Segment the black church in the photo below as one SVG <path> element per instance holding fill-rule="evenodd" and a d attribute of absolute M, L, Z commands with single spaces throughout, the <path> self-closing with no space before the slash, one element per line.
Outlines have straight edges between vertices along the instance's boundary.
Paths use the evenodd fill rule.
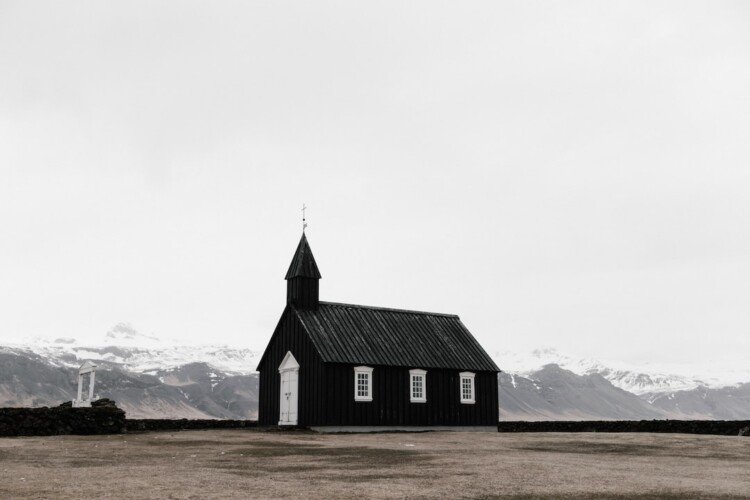
<path fill-rule="evenodd" d="M 453 429 L 496 430 L 498 418 L 498 368 L 456 315 L 421 312 L 319 301 L 319 281 L 321 276 L 304 232 L 287 273 L 287 304 L 258 366 L 260 374 L 259 421 L 261 425 L 303 426 L 321 430 L 394 429 L 448 428 Z"/>

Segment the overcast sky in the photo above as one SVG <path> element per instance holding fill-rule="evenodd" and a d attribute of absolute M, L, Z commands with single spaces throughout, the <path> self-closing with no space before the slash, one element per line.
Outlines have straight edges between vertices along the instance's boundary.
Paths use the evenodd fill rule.
<path fill-rule="evenodd" d="M 99 339 L 117 322 L 129 322 L 141 332 L 191 342 L 223 342 L 263 350 L 285 305 L 285 273 L 301 234 L 301 204 L 308 204 L 308 237 L 323 278 L 320 287 L 323 300 L 458 314 L 489 352 L 555 346 L 568 353 L 632 362 L 703 363 L 706 359 L 747 360 L 750 342 L 750 5 L 745 2 L 496 2 L 246 2 L 20 2 L 0 0 L 0 340 L 10 342 L 33 336 Z"/>

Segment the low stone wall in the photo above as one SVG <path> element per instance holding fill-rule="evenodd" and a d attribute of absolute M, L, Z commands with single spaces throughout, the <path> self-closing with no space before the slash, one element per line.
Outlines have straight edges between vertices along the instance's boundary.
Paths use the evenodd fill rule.
<path fill-rule="evenodd" d="M 508 421 L 498 422 L 498 432 L 634 432 L 675 433 L 750 436 L 750 421 L 746 420 L 741 421 L 699 420 L 643 420 L 639 421 Z"/>
<path fill-rule="evenodd" d="M 103 406 L 87 408 L 74 408 L 68 407 L 16 408 L 0 408 L 0 436 L 32 436 L 76 434 L 81 435 L 106 434 L 112 434 L 125 432 L 125 411 L 113 406 Z"/>
<path fill-rule="evenodd" d="M 169 419 L 126 419 L 125 412 L 108 400 L 94 401 L 91 408 L 72 408 L 69 402 L 58 407 L 26 408 L 0 408 L 0 436 L 31 436 L 76 434 L 80 435 L 109 434 L 138 431 L 156 431 L 254 428 L 258 426 L 256 420 Z M 503 421 L 498 423 L 498 432 L 636 432 L 675 433 L 750 436 L 750 420 L 721 421 L 717 420 L 643 420 L 635 421 Z"/>
<path fill-rule="evenodd" d="M 257 427 L 257 421 L 247 420 L 224 420 L 202 419 L 126 419 L 126 431 L 155 431 L 178 430 L 222 429 L 232 429 L 252 427 Z"/>

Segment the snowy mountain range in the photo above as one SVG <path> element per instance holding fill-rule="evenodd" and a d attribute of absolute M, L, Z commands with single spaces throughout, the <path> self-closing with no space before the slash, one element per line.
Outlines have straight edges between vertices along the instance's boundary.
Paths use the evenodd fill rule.
<path fill-rule="evenodd" d="M 258 375 L 254 372 L 263 350 L 217 345 L 182 345 L 141 334 L 129 324 L 121 323 L 112 328 L 99 342 L 81 343 L 74 339 L 62 338 L 51 340 L 36 339 L 18 344 L 0 345 L 0 406 L 52 406 L 71 399 L 75 391 L 77 369 L 87 359 L 99 364 L 96 391 L 99 396 L 114 399 L 133 418 L 253 418 L 257 417 Z M 538 349 L 528 353 L 498 352 L 493 357 L 503 371 L 499 376 L 500 418 L 504 420 L 625 419 L 681 418 L 690 419 L 750 419 L 750 362 L 733 370 L 717 369 L 695 374 L 688 370 L 670 371 L 670 367 L 636 367 L 568 356 L 554 349 Z"/>
<path fill-rule="evenodd" d="M 636 366 L 617 361 L 605 361 L 588 358 L 575 358 L 560 352 L 555 348 L 534 349 L 530 353 L 508 352 L 495 352 L 493 357 L 502 370 L 507 373 L 524 376 L 534 373 L 550 363 L 579 375 L 599 374 L 617 387 L 640 396 L 654 395 L 695 389 L 700 387 L 715 388 L 733 386 L 750 381 L 750 355 L 738 366 L 728 366 L 719 359 L 715 365 L 699 367 L 672 364 Z"/>
<path fill-rule="evenodd" d="M 50 340 L 37 338 L 16 345 L 10 344 L 0 347 L 7 352 L 32 352 L 44 358 L 54 366 L 76 368 L 85 360 L 94 360 L 109 366 L 115 366 L 125 370 L 140 373 L 153 374 L 160 370 L 167 370 L 193 363 L 205 363 L 227 374 L 236 375 L 247 375 L 254 372 L 262 352 L 249 349 L 232 347 L 225 345 L 182 345 L 175 342 L 166 342 L 152 336 L 141 334 L 128 323 L 120 323 L 107 332 L 100 342 L 82 344 L 75 339 L 69 338 L 61 338 Z"/>
<path fill-rule="evenodd" d="M 98 342 L 83 344 L 74 339 L 62 338 L 53 340 L 37 339 L 21 343 L 0 346 L 0 406 L 53 406 L 72 399 L 77 388 L 77 370 L 84 361 L 91 360 L 98 365 L 95 388 L 97 397 L 111 398 L 133 418 L 253 418 L 257 417 L 258 378 L 254 371 L 261 353 L 249 349 L 218 345 L 181 345 L 141 334 L 130 325 L 123 323 L 115 326 Z"/>
<path fill-rule="evenodd" d="M 719 366 L 706 368 L 698 375 L 691 368 L 668 366 L 647 368 L 628 366 L 622 363 L 573 358 L 553 349 L 538 349 L 526 354 L 505 352 L 495 354 L 496 363 L 505 371 L 499 375 L 500 419 L 505 420 L 526 420 L 665 419 L 750 419 L 750 362 L 738 367 Z"/>

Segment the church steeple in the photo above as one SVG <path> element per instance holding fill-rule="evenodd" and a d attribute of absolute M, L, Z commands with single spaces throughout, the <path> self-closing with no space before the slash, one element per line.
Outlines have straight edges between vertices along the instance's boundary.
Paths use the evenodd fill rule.
<path fill-rule="evenodd" d="M 317 309 L 319 300 L 319 280 L 321 276 L 304 232 L 302 236 L 285 278 L 287 282 L 287 304 L 291 304 L 300 309 Z"/>

